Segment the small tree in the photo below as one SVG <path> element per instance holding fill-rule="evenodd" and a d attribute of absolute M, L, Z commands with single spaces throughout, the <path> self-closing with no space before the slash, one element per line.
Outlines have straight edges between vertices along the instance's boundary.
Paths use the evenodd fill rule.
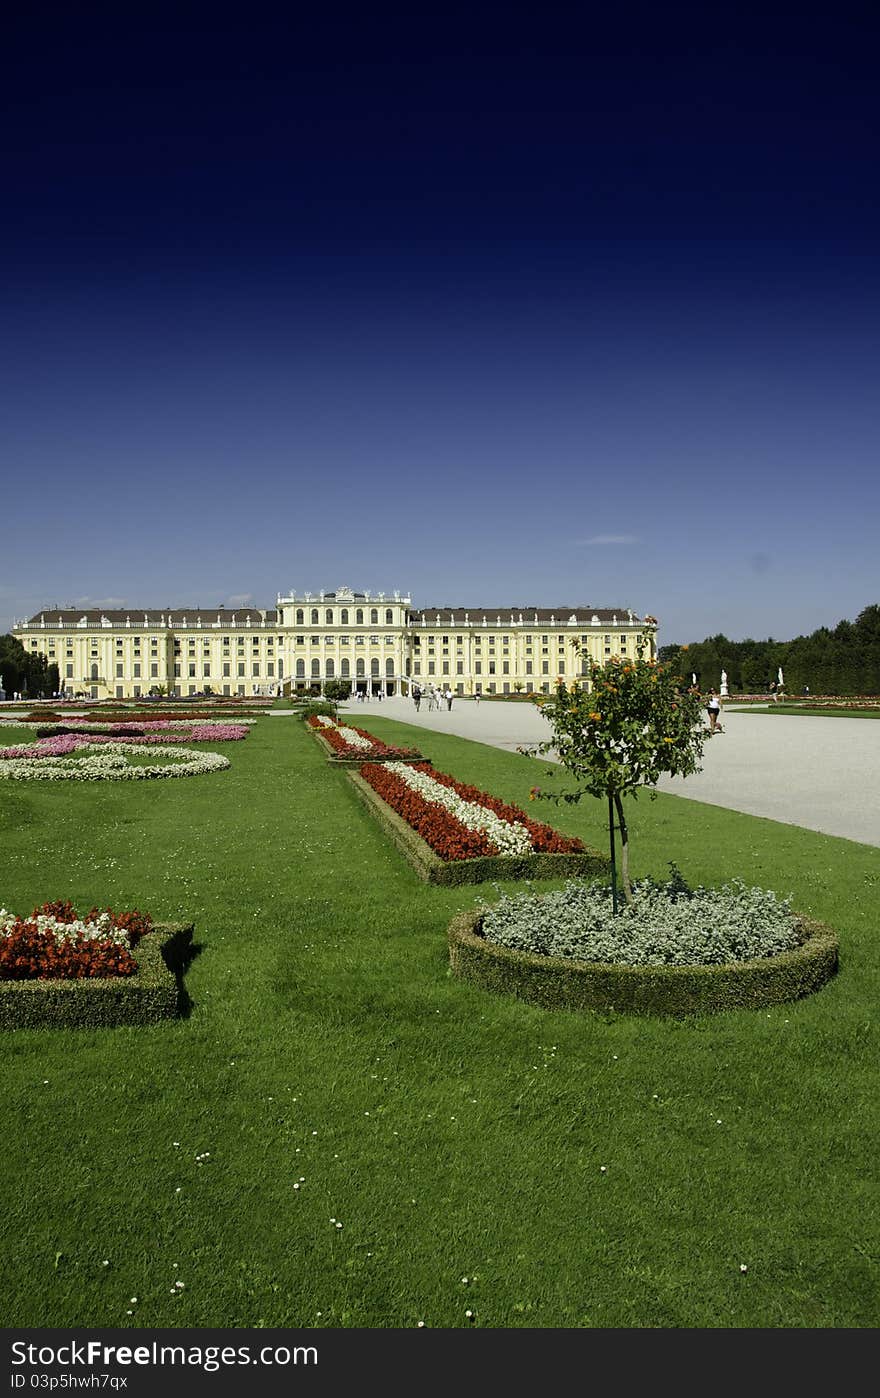
<path fill-rule="evenodd" d="M 699 693 L 687 687 L 671 668 L 653 660 L 613 658 L 602 666 L 582 649 L 590 689 L 559 681 L 554 696 L 537 696 L 535 700 L 553 729 L 553 738 L 524 751 L 533 756 L 551 751 L 579 784 L 578 791 L 555 795 L 533 787 L 530 798 L 579 802 L 584 796 L 607 797 L 612 865 L 612 888 L 616 910 L 615 842 L 615 813 L 621 840 L 621 879 L 627 903 L 632 902 L 627 828 L 622 797 L 648 787 L 652 799 L 656 797 L 655 786 L 661 775 L 686 776 L 699 770 L 706 733 Z"/>

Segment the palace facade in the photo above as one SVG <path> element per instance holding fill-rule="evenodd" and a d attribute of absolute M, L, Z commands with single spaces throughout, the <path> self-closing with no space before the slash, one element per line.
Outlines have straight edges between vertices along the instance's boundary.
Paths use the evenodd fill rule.
<path fill-rule="evenodd" d="M 398 593 L 373 595 L 340 588 L 332 592 L 280 595 L 273 609 L 247 607 L 99 610 L 47 609 L 13 627 L 13 633 L 29 652 L 40 653 L 58 668 L 62 693 L 99 699 L 140 697 L 158 691 L 183 697 L 206 693 L 241 696 L 307 693 L 331 679 L 349 680 L 354 691 L 392 695 L 407 694 L 412 683 L 450 687 L 457 696 L 551 691 L 558 679 L 577 680 L 586 668 L 577 650 L 584 647 L 600 663 L 613 656 L 656 656 L 656 619 L 623 609 L 594 609 L 588 606 L 411 609 L 411 599 Z"/>

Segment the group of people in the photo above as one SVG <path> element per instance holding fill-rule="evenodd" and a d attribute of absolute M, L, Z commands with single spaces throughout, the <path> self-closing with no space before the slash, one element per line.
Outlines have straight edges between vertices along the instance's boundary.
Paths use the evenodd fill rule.
<path fill-rule="evenodd" d="M 451 711 L 454 695 L 448 684 L 445 689 L 430 684 L 424 692 L 419 684 L 413 684 L 411 690 L 411 696 L 413 700 L 416 712 L 420 712 L 421 703 L 423 698 L 427 699 L 428 711 L 441 710 L 445 702 L 447 711 Z"/>

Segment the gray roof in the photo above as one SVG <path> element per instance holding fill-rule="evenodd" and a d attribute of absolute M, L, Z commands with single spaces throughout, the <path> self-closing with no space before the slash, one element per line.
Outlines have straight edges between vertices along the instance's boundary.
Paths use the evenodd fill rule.
<path fill-rule="evenodd" d="M 248 606 L 240 608 L 201 608 L 197 607 L 165 609 L 147 608 L 109 609 L 46 609 L 36 614 L 25 624 L 29 627 L 40 627 L 43 620 L 47 627 L 74 628 L 83 620 L 92 625 L 100 625 L 105 619 L 114 627 L 125 627 L 129 621 L 131 628 L 175 627 L 196 625 L 200 618 L 203 627 L 211 625 L 219 620 L 221 625 L 242 625 L 276 624 L 278 617 L 277 609 L 261 609 Z"/>
<path fill-rule="evenodd" d="M 464 625 L 466 616 L 469 623 L 499 627 L 518 625 L 555 625 L 574 624 L 586 626 L 593 624 L 593 617 L 597 617 L 600 624 L 630 625 L 630 614 L 627 608 L 609 609 L 567 605 L 554 608 L 530 607 L 470 608 L 428 607 L 408 613 L 414 624 L 431 626 L 444 625 Z M 642 620 L 633 613 L 632 621 L 637 623 Z"/>

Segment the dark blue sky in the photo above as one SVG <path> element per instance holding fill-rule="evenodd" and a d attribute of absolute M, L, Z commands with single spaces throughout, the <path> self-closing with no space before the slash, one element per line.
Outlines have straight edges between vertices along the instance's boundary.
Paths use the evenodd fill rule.
<path fill-rule="evenodd" d="M 0 71 L 2 340 L 0 630 L 45 604 L 212 605 L 239 599 L 272 606 L 277 591 L 348 586 L 410 592 L 416 604 L 616 604 L 660 616 L 662 640 L 799 634 L 878 601 L 878 310 L 878 20 L 872 7 L 629 7 L 609 16 L 601 6 L 337 7 L 324 19 L 301 7 L 122 6 L 34 6 L 6 23 Z"/>

